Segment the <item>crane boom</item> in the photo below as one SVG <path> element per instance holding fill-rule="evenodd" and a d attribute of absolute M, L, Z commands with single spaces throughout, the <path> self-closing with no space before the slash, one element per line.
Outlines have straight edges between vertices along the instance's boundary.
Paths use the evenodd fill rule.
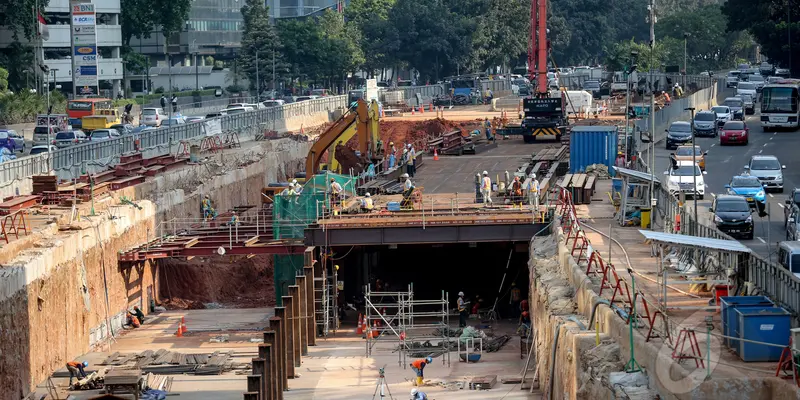
<path fill-rule="evenodd" d="M 536 98 L 545 98 L 549 97 L 548 89 L 547 70 L 548 51 L 547 40 L 547 26 L 546 22 L 547 12 L 547 0 L 536 0 L 532 2 L 532 16 L 536 16 L 532 20 L 532 27 L 535 20 L 536 31 L 532 31 L 532 39 L 535 39 L 536 47 L 535 51 L 536 57 Z"/>

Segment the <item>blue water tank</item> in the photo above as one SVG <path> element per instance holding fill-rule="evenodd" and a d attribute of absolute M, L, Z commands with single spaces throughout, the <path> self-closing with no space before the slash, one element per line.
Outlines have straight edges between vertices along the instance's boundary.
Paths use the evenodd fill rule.
<path fill-rule="evenodd" d="M 607 166 L 611 175 L 614 176 L 615 172 L 612 168 L 615 162 L 618 149 L 618 141 L 617 128 L 614 126 L 576 126 L 571 129 L 570 138 L 570 173 L 580 173 L 585 171 L 586 167 L 593 164 L 602 164 Z"/>
<path fill-rule="evenodd" d="M 746 307 L 769 308 L 774 306 L 774 303 L 768 298 L 764 296 L 720 296 L 720 309 L 723 335 L 733 337 L 738 325 L 738 319 L 736 315 L 736 309 L 740 307 L 744 308 Z M 733 340 L 724 338 L 723 342 L 735 351 L 738 351 L 733 344 Z"/>
<path fill-rule="evenodd" d="M 791 314 L 781 307 L 763 308 L 740 308 L 736 310 L 738 325 L 735 336 L 739 338 L 782 346 L 772 346 L 743 341 L 737 341 L 737 352 L 742 360 L 746 362 L 774 362 L 779 360 L 784 347 L 789 343 L 791 324 Z"/>

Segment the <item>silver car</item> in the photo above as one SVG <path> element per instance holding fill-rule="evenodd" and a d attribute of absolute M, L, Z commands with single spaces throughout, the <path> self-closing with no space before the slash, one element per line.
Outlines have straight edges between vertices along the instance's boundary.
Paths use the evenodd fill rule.
<path fill-rule="evenodd" d="M 143 108 L 140 118 L 140 124 L 149 126 L 160 127 L 164 120 L 169 118 L 164 112 L 162 108 Z"/>
<path fill-rule="evenodd" d="M 25 148 L 24 138 L 14 130 L 8 129 L 0 129 L 0 145 L 8 148 L 13 151 L 18 151 L 24 154 Z"/>
<path fill-rule="evenodd" d="M 58 132 L 55 137 L 54 144 L 58 149 L 69 147 L 78 144 L 83 143 L 87 141 L 87 137 L 83 131 L 77 130 L 72 131 L 66 131 Z"/>
<path fill-rule="evenodd" d="M 781 164 L 776 156 L 768 155 L 755 155 L 751 157 L 749 164 L 744 166 L 746 172 L 753 176 L 757 177 L 764 186 L 765 191 L 773 189 L 782 194 L 784 185 L 782 171 L 786 166 Z"/>

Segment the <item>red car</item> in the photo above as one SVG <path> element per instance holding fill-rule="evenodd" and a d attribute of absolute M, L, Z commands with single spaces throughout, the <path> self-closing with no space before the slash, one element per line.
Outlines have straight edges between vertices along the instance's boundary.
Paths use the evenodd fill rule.
<path fill-rule="evenodd" d="M 720 141 L 720 145 L 731 144 L 742 144 L 747 145 L 749 137 L 749 129 L 744 121 L 728 121 L 722 127 L 719 135 Z"/>

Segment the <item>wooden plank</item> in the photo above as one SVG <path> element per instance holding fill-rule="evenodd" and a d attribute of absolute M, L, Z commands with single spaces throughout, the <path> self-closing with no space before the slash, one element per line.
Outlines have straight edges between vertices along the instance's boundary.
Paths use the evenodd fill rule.
<path fill-rule="evenodd" d="M 563 178 L 558 185 L 563 188 L 568 188 L 573 176 L 572 174 L 565 174 Z"/>

